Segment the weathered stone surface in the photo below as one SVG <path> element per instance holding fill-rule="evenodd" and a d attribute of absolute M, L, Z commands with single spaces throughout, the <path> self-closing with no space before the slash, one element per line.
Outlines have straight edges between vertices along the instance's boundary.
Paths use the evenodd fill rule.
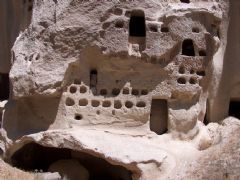
<path fill-rule="evenodd" d="M 62 175 L 70 176 L 79 173 L 86 179 L 93 179 L 98 175 L 104 179 L 113 179 L 120 177 L 125 180 L 134 179 L 230 179 L 239 178 L 239 132 L 240 121 L 229 116 L 240 118 L 239 108 L 240 104 L 239 83 L 239 35 L 240 1 L 230 0 L 198 0 L 102 1 L 66 0 L 30 0 L 0 2 L 0 24 L 6 25 L 0 36 L 0 51 L 2 55 L 0 61 L 0 92 L 1 100 L 9 99 L 0 103 L 1 127 L 7 131 L 0 139 L 0 147 L 5 158 L 15 166 L 26 170 L 49 171 L 55 169 Z M 4 88 L 8 82 L 2 79 L 10 74 L 10 98 L 5 93 L 9 90 Z M 6 18 L 9 9 L 16 13 Z M 10 59 L 11 47 L 12 51 L 11 64 Z"/>
<path fill-rule="evenodd" d="M 113 128 L 141 127 L 146 131 L 152 130 L 161 135 L 166 131 L 181 139 L 192 139 L 199 132 L 198 121 L 203 121 L 211 88 L 210 82 L 214 76 L 221 77 L 214 73 L 215 61 L 223 62 L 223 55 L 219 58 L 215 55 L 223 52 L 226 47 L 228 15 L 228 3 L 224 1 L 216 1 L 184 3 L 173 1 L 166 2 L 150 1 L 103 2 L 87 1 L 40 1 L 36 0 L 34 6 L 31 25 L 17 39 L 13 48 L 14 55 L 14 62 L 10 74 L 12 85 L 12 95 L 16 102 L 9 107 L 9 114 L 17 108 L 18 112 L 10 120 L 6 120 L 5 127 L 12 138 L 17 138 L 23 135 L 44 130 L 87 126 Z M 19 124 L 13 133 L 10 127 L 14 124 Z M 50 113 L 45 113 L 45 107 Z M 159 127 L 154 126 L 159 121 Z M 153 109 L 156 105 L 160 109 Z"/>
<path fill-rule="evenodd" d="M 106 132 L 87 129 L 84 130 L 72 129 L 72 132 L 59 130 L 49 131 L 23 137 L 10 148 L 8 153 L 9 157 L 19 150 L 25 145 L 29 143 L 34 142 L 43 146 L 48 147 L 64 148 L 71 149 L 75 152 L 84 152 L 100 158 L 105 159 L 112 164 L 113 164 L 122 166 L 133 172 L 132 179 L 184 179 L 204 179 L 209 177 L 209 179 L 224 179 L 225 176 L 240 178 L 239 167 L 239 145 L 240 121 L 234 118 L 229 118 L 224 120 L 222 126 L 215 123 L 209 124 L 206 128 L 210 138 L 212 146 L 206 150 L 198 150 L 198 139 L 205 139 L 204 135 L 189 142 L 177 140 L 173 141 L 168 135 L 165 135 L 160 138 L 154 135 L 142 136 L 132 133 L 132 135 L 128 135 L 117 132 Z M 72 154 L 72 158 L 78 158 L 77 153 L 74 153 L 77 155 Z"/>
<path fill-rule="evenodd" d="M 9 147 L 12 143 L 12 142 L 7 136 L 7 134 L 5 130 L 4 129 L 0 129 L 0 155 L 2 158 L 4 154 Z"/>
<path fill-rule="evenodd" d="M 52 173 L 48 172 L 49 173 L 41 173 L 37 174 L 37 178 L 41 180 L 61 180 L 62 179 L 59 173 L 57 172 Z"/>

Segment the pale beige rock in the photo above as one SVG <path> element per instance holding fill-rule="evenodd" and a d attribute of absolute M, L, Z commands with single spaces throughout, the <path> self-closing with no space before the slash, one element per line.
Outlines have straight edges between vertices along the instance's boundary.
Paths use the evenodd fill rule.
<path fill-rule="evenodd" d="M 12 142 L 7 136 L 7 134 L 5 130 L 4 129 L 0 129 L 0 156 L 3 157 L 7 150 L 12 143 Z"/>
<path fill-rule="evenodd" d="M 37 178 L 40 180 L 61 180 L 61 177 L 59 173 L 57 172 L 51 173 L 50 172 L 46 173 L 36 174 L 38 175 L 34 177 Z"/>
<path fill-rule="evenodd" d="M 14 9 L 15 15 L 11 15 L 9 24 L 0 36 L 0 51 L 3 55 L 0 60 L 0 73 L 9 73 L 10 65 L 10 50 L 12 46 L 12 61 L 10 75 L 10 97 L 8 101 L 0 102 L 0 110 L 3 122 L 1 124 L 14 144 L 0 140 L 0 145 L 7 160 L 20 168 L 28 170 L 48 170 L 49 166 L 59 166 L 57 171 L 72 175 L 81 168 L 85 177 L 106 172 L 106 179 L 113 179 L 118 176 L 125 180 L 189 179 L 228 179 L 239 177 L 239 137 L 239 120 L 231 117 L 222 121 L 232 111 L 231 102 L 238 102 L 240 97 L 239 74 L 239 34 L 240 2 L 235 0 L 192 0 L 188 3 L 179 0 L 119 1 L 44 0 L 0 2 L 0 24 L 6 24 L 6 14 L 8 9 Z M 52 155 L 48 159 L 43 153 Z M 33 6 L 33 11 L 27 9 Z M 98 165 L 101 170 L 95 170 Z M 238 116 L 236 109 L 234 116 Z M 17 36 L 15 43 L 11 46 Z M 65 159 L 70 159 L 67 163 Z M 10 41 L 9 36 L 13 37 Z"/>
<path fill-rule="evenodd" d="M 76 127 L 124 128 L 127 132 L 128 127 L 140 127 L 146 132 L 150 130 L 162 135 L 166 131 L 173 134 L 175 138 L 184 139 L 193 139 L 199 131 L 197 121 L 203 121 L 206 108 L 211 108 L 207 104 L 211 87 L 209 83 L 214 75 L 215 59 L 219 59 L 218 65 L 224 61 L 216 57 L 219 52 L 223 52 L 226 47 L 228 2 L 222 1 L 215 1 L 183 3 L 172 0 L 168 2 L 149 1 L 145 2 L 117 2 L 73 1 L 43 1 L 35 0 L 31 24 L 17 39 L 13 48 L 14 56 L 14 62 L 10 74 L 12 85 L 13 97 L 15 103 L 11 105 L 6 113 L 16 115 L 8 120 L 9 114 L 5 119 L 4 128 L 8 130 L 11 137 L 16 138 L 26 134 L 52 129 L 62 129 Z M 134 34 L 134 25 L 141 29 L 140 35 Z M 138 25 L 133 23 L 135 17 L 140 18 Z M 11 126 L 18 124 L 15 130 L 11 132 Z M 16 109 L 19 110 L 15 113 L 10 113 Z M 156 105 L 159 109 L 153 109 Z M 211 117 L 211 111 L 207 117 Z M 159 120 L 159 126 L 155 127 Z"/>
<path fill-rule="evenodd" d="M 213 145 L 209 148 L 207 150 L 204 142 L 198 150 L 198 146 L 194 145 L 196 140 L 191 141 L 189 142 L 177 140 L 172 140 L 171 137 L 165 136 L 160 137 L 151 135 L 147 136 L 123 135 L 116 132 L 106 132 L 87 129 L 84 130 L 74 129 L 70 132 L 61 130 L 48 131 L 23 137 L 12 146 L 9 148 L 8 157 L 10 157 L 27 143 L 34 142 L 46 147 L 57 147 L 72 149 L 75 153 L 72 154 L 72 158 L 79 158 L 83 155 L 78 156 L 77 152 L 84 152 L 97 157 L 107 160 L 109 163 L 122 166 L 131 171 L 133 179 L 151 179 L 155 180 L 162 179 L 196 179 L 199 175 L 203 177 L 203 179 L 208 176 L 211 178 L 223 179 L 225 175 L 239 177 L 239 144 L 240 123 L 239 120 L 232 118 L 227 118 L 222 125 L 210 123 L 205 129 L 212 132 L 211 141 Z M 206 138 L 204 134 L 202 137 L 200 132 L 200 140 Z M 215 141 L 220 136 L 221 141 Z M 230 162 L 231 166 L 225 166 Z M 208 174 L 210 170 L 212 173 Z"/>

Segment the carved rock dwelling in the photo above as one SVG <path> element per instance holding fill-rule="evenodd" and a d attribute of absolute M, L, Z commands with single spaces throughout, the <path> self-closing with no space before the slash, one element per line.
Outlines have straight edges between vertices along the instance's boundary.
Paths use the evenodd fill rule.
<path fill-rule="evenodd" d="M 0 84 L 1 111 L 2 115 L 1 126 L 13 142 L 5 142 L 3 156 L 12 165 L 25 170 L 41 170 L 45 172 L 59 172 L 62 178 L 65 174 L 70 179 L 131 179 L 180 179 L 185 176 L 193 178 L 194 173 L 190 176 L 178 166 L 184 162 L 197 162 L 204 151 L 210 153 L 210 149 L 218 146 L 219 138 L 228 139 L 228 136 L 220 135 L 223 131 L 231 133 L 239 127 L 239 120 L 231 118 L 221 121 L 230 115 L 239 118 L 239 78 L 238 74 L 239 54 L 239 9 L 240 3 L 236 1 L 218 0 L 198 0 L 102 1 L 67 0 L 30 0 L 16 1 L 12 0 L 0 3 L 0 22 L 3 27 L 1 36 Z M 216 175 L 212 174 L 212 178 L 223 178 L 223 174 Z M 182 176 L 178 176 L 172 172 L 181 172 Z M 8 16 L 9 11 L 15 12 Z M 236 175 L 237 170 L 231 174 Z"/>

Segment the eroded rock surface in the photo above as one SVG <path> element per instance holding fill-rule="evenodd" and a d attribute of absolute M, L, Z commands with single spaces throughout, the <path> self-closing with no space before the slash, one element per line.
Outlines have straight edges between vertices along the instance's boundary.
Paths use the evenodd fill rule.
<path fill-rule="evenodd" d="M 239 109 L 240 103 L 238 67 L 239 63 L 239 11 L 240 2 L 233 0 L 200 0 L 102 1 L 60 0 L 25 0 L 16 2 L 12 0 L 0 3 L 1 24 L 6 24 L 7 9 L 12 9 L 17 14 L 12 14 L 8 25 L 0 36 L 1 47 L 0 72 L 0 106 L 1 126 L 8 133 L 0 138 L 0 147 L 5 160 L 15 166 L 28 171 L 58 171 L 61 176 L 72 176 L 76 173 L 81 173 L 84 179 L 143 179 L 230 179 L 239 178 L 239 120 L 228 116 L 240 117 Z"/>

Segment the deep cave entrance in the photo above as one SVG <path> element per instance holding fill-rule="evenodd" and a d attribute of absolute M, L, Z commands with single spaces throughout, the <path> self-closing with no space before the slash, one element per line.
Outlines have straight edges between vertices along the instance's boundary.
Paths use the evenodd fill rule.
<path fill-rule="evenodd" d="M 132 172 L 123 167 L 118 165 L 113 165 L 101 158 L 99 158 L 83 152 L 79 152 L 64 148 L 58 148 L 46 147 L 39 145 L 35 143 L 30 143 L 23 146 L 22 148 L 15 152 L 11 158 L 12 164 L 14 166 L 27 171 L 40 170 L 47 172 L 50 165 L 55 162 L 59 160 L 73 159 L 77 161 L 88 170 L 89 174 L 89 180 L 131 180 Z"/>
<path fill-rule="evenodd" d="M 240 119 L 240 101 L 232 100 L 231 99 L 229 106 L 229 116 L 232 116 L 237 118 Z"/>

